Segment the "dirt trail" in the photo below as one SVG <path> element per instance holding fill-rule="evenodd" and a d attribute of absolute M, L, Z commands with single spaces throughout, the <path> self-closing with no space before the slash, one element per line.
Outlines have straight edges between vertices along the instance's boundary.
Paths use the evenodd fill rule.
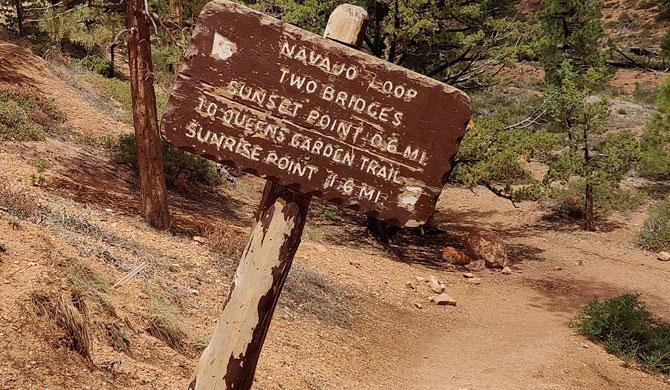
<path fill-rule="evenodd" d="M 382 249 L 367 236 L 358 216 L 344 214 L 325 218 L 317 201 L 273 321 L 260 362 L 254 389 L 670 389 L 666 378 L 623 365 L 622 361 L 576 335 L 568 323 L 578 308 L 592 296 L 606 297 L 632 290 L 639 291 L 659 317 L 670 317 L 670 264 L 656 261 L 653 255 L 636 247 L 633 240 L 644 216 L 643 210 L 611 220 L 601 232 L 586 233 L 573 224 L 550 222 L 539 207 L 524 203 L 519 209 L 486 191 L 448 188 L 442 193 L 435 221 L 442 231 L 428 232 L 425 238 L 405 233 L 394 248 Z M 13 216 L 0 209 L 0 240 L 8 249 L 0 258 L 0 388 L 184 389 L 203 343 L 210 335 L 232 280 L 238 248 L 216 249 L 213 228 L 224 225 L 226 244 L 244 242 L 264 182 L 249 176 L 215 191 L 201 189 L 169 196 L 176 226 L 171 232 L 161 233 L 148 228 L 137 215 L 137 178 L 127 166 L 115 164 L 101 151 L 67 139 L 41 142 L 0 144 L 0 172 L 12 187 L 32 195 L 48 211 L 41 220 L 19 220 L 19 228 L 12 228 Z M 95 334 L 90 364 L 67 348 L 49 342 L 34 328 L 22 307 L 32 292 L 47 289 L 66 291 L 76 270 L 86 270 L 83 288 L 99 288 L 87 297 L 96 326 L 115 324 L 128 335 L 129 351 L 114 350 L 100 333 Z M 509 276 L 487 271 L 479 272 L 481 285 L 468 284 L 459 272 L 451 272 L 438 262 L 441 246 L 458 244 L 471 227 L 489 227 L 501 232 L 507 241 L 515 272 Z M 19 67 L 0 56 L 0 74 L 40 83 L 51 96 L 68 96 L 73 128 L 83 136 L 114 134 L 120 126 L 62 81 L 53 78 L 38 61 Z M 147 321 L 156 308 L 169 312 L 186 333 L 193 348 L 178 350 L 149 334 Z M 430 290 L 415 278 L 434 275 L 446 284 L 448 293 L 458 300 L 457 307 L 439 307 L 429 303 Z M 38 158 L 49 161 L 43 188 L 29 185 Z M 143 260 L 148 267 L 120 290 L 110 287 Z M 96 294 L 112 313 L 94 311 Z M 195 234 L 207 237 L 204 245 L 192 239 Z"/>

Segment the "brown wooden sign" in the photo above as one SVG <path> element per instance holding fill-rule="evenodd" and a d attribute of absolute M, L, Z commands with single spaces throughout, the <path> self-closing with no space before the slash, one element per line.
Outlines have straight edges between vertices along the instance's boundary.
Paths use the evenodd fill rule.
<path fill-rule="evenodd" d="M 431 215 L 470 117 L 469 99 L 463 92 L 439 82 L 321 37 L 232 2 L 218 0 L 209 3 L 201 13 L 178 73 L 178 78 L 162 121 L 161 134 L 169 144 L 268 179 L 283 185 L 400 225 L 416 226 L 425 222 Z"/>

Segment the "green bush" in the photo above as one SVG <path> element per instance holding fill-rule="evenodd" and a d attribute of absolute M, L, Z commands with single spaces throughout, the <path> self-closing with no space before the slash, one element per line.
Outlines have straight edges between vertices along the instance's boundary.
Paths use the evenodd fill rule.
<path fill-rule="evenodd" d="M 640 142 L 640 148 L 641 150 L 638 171 L 640 175 L 653 179 L 667 179 L 670 175 L 670 77 L 668 77 L 658 90 L 657 97 L 657 108 L 658 112 L 654 114 L 646 127 Z"/>
<path fill-rule="evenodd" d="M 638 362 L 648 369 L 664 373 L 670 373 L 670 325 L 656 321 L 637 294 L 629 293 L 602 301 L 595 298 L 589 301 L 580 311 L 571 325 L 591 341 L 603 343 L 606 350 L 625 359 Z"/>
<path fill-rule="evenodd" d="M 605 218 L 611 215 L 614 211 L 624 213 L 629 212 L 639 206 L 644 201 L 644 195 L 637 191 L 610 184 L 602 184 L 594 186 L 594 213 L 597 218 Z M 572 218 L 579 219 L 584 217 L 585 191 L 585 182 L 580 179 L 571 180 L 566 186 L 552 186 L 549 191 L 550 207 L 555 213 Z"/>
<path fill-rule="evenodd" d="M 103 76 L 108 77 L 110 73 L 111 66 L 111 62 L 103 56 L 99 55 L 91 55 L 80 59 L 74 59 L 73 62 L 74 65 L 78 65 L 84 68 Z"/>
<path fill-rule="evenodd" d="M 49 134 L 57 133 L 66 116 L 54 105 L 53 101 L 46 98 L 36 88 L 25 85 L 14 85 L 0 88 L 0 140 L 29 141 L 43 140 Z"/>
<path fill-rule="evenodd" d="M 160 83 L 171 84 L 173 81 L 176 73 L 175 72 L 178 62 L 182 54 L 182 50 L 174 44 L 165 44 L 152 47 L 152 60 L 156 81 Z"/>
<path fill-rule="evenodd" d="M 191 183 L 200 183 L 210 185 L 217 185 L 223 183 L 226 177 L 225 173 L 221 173 L 217 168 L 215 163 L 211 161 L 190 153 L 173 148 L 168 145 L 164 144 L 163 148 L 164 168 L 168 184 L 172 186 L 186 184 L 181 181 L 185 180 Z M 136 141 L 134 133 L 120 135 L 114 153 L 116 157 L 116 161 L 120 163 L 126 163 L 136 168 L 138 166 Z"/>
<path fill-rule="evenodd" d="M 646 248 L 653 250 L 670 250 L 670 199 L 668 199 L 660 204 L 650 208 L 648 217 L 643 226 L 639 239 L 640 244 Z"/>

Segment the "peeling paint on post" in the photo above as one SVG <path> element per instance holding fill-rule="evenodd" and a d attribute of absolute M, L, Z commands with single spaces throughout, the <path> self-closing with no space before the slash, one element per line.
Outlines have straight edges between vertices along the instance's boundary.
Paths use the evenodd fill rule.
<path fill-rule="evenodd" d="M 250 389 L 253 382 L 255 370 L 264 340 L 270 325 L 273 313 L 296 251 L 299 245 L 309 206 L 309 197 L 278 186 L 271 186 L 266 189 L 261 205 L 262 209 L 237 269 L 228 299 L 209 344 L 201 357 L 188 389 Z"/>

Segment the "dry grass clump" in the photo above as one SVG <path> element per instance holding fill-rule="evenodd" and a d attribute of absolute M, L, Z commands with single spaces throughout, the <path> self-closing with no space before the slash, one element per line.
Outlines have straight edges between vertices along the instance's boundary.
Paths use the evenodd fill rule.
<path fill-rule="evenodd" d="M 177 320 L 175 311 L 169 308 L 167 302 L 155 302 L 153 307 L 150 312 L 145 318 L 147 321 L 147 326 L 146 331 L 152 336 L 162 341 L 171 348 L 177 351 L 188 355 L 192 345 L 191 339 L 188 334 L 184 329 L 182 324 Z"/>
<path fill-rule="evenodd" d="M 36 325 L 47 340 L 57 347 L 63 346 L 77 353 L 89 361 L 91 360 L 92 335 L 87 307 L 83 296 L 77 292 L 73 292 L 68 296 L 63 295 L 56 297 L 44 291 L 35 291 L 30 294 L 26 308 L 29 315 L 33 318 Z"/>
<path fill-rule="evenodd" d="M 10 185 L 4 176 L 0 176 L 0 210 L 5 211 L 18 218 L 26 219 L 35 216 L 38 210 L 38 203 L 34 198 L 23 190 Z"/>

